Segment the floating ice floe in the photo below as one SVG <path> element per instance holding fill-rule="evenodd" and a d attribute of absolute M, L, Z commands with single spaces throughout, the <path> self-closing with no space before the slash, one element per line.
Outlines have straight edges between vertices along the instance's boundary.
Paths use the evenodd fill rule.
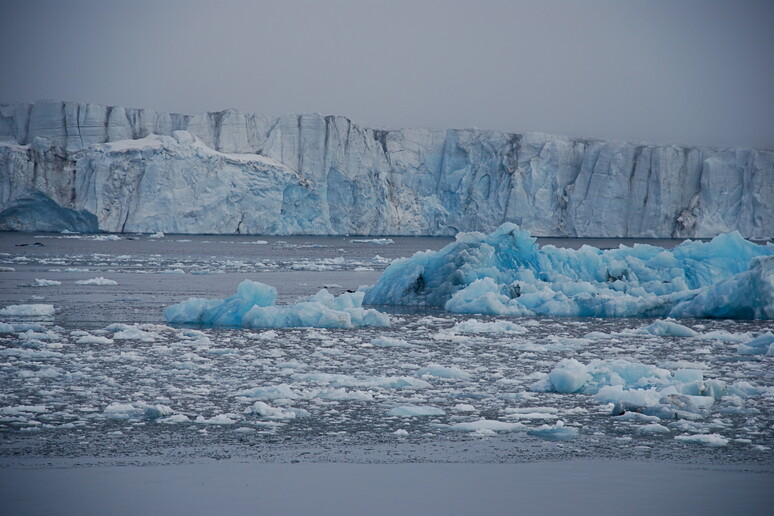
<path fill-rule="evenodd" d="M 549 246 L 539 247 L 534 237 L 514 224 L 506 223 L 489 235 L 474 232 L 458 234 L 455 242 L 438 251 L 419 252 L 412 257 L 394 261 L 384 272 L 377 284 L 367 289 L 364 302 L 371 305 L 400 305 L 441 307 L 450 312 L 521 316 L 544 315 L 614 317 L 700 317 L 758 319 L 774 319 L 774 244 L 758 245 L 743 238 L 736 232 L 721 235 L 708 242 L 687 241 L 670 250 L 648 245 L 621 246 L 606 251 L 585 245 L 577 250 Z M 675 330 L 663 325 L 653 330 L 667 332 Z"/>
<path fill-rule="evenodd" d="M 391 337 L 385 337 L 379 337 L 371 341 L 371 345 L 377 347 L 416 347 L 408 342 L 402 339 Z"/>
<path fill-rule="evenodd" d="M 139 404 L 135 406 L 134 404 L 112 403 L 104 410 L 103 414 L 106 419 L 120 420 L 137 419 L 158 419 L 164 417 L 173 415 L 176 411 L 165 405 L 159 405 Z"/>
<path fill-rule="evenodd" d="M 44 279 L 35 278 L 34 282 L 30 286 L 37 287 L 44 287 L 57 286 L 62 285 L 60 281 Z"/>
<path fill-rule="evenodd" d="M 164 312 L 167 321 L 174 323 L 189 323 L 219 326 L 239 326 L 250 328 L 308 327 L 329 328 L 346 328 L 368 326 L 385 327 L 390 325 L 390 317 L 373 309 L 364 309 L 362 305 L 364 292 L 345 293 L 335 297 L 324 288 L 311 297 L 291 305 L 276 305 L 277 292 L 275 288 L 265 284 L 249 280 L 245 280 L 239 285 L 235 294 L 224 300 L 193 298 L 167 308 Z"/>
<path fill-rule="evenodd" d="M 739 345 L 737 349 L 738 353 L 749 355 L 761 355 L 774 356 L 774 333 L 768 332 L 748 342 Z"/>
<path fill-rule="evenodd" d="M 109 286 L 114 286 L 119 284 L 115 280 L 111 280 L 103 277 L 98 277 L 85 280 L 79 280 L 75 281 L 76 284 L 81 285 Z"/>
<path fill-rule="evenodd" d="M 395 243 L 392 239 L 388 238 L 375 238 L 373 239 L 353 239 L 349 241 L 352 243 L 361 243 L 377 245 L 387 245 Z"/>
<path fill-rule="evenodd" d="M 532 385 L 532 390 L 540 392 L 579 393 L 593 395 L 596 402 L 613 404 L 612 414 L 617 416 L 630 412 L 665 419 L 697 419 L 703 417 L 708 409 L 728 391 L 726 382 L 704 378 L 702 371 L 691 369 L 679 369 L 673 372 L 659 367 L 621 359 L 609 360 L 592 360 L 587 366 L 574 359 L 564 359 L 558 363 L 546 377 Z"/>
<path fill-rule="evenodd" d="M 468 333 L 509 333 L 522 334 L 528 332 L 527 328 L 518 324 L 508 321 L 504 321 L 482 322 L 472 318 L 462 322 L 456 323 L 452 329 L 453 332 Z"/>
<path fill-rule="evenodd" d="M 53 316 L 55 312 L 54 306 L 49 304 L 24 304 L 20 305 L 10 305 L 0 309 L 0 315 L 32 317 L 37 316 Z"/>
<path fill-rule="evenodd" d="M 442 416 L 446 414 L 444 410 L 437 407 L 429 406 L 407 405 L 392 408 L 388 412 L 388 416 L 409 417 Z"/>

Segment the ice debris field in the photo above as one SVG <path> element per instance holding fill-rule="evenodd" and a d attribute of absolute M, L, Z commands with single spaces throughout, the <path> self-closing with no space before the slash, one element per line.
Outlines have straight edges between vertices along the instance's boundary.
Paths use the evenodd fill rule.
<path fill-rule="evenodd" d="M 335 272 L 350 275 L 374 253 L 355 242 L 315 243 L 301 249 L 312 265 L 343 256 L 337 271 L 293 270 L 288 259 L 261 257 L 277 244 L 250 246 L 256 258 L 217 257 L 191 251 L 191 242 L 167 242 L 174 248 L 191 252 L 178 274 L 167 274 L 171 258 L 142 254 L 170 237 L 100 244 L 137 246 L 133 255 L 124 248 L 57 256 L 43 248 L 2 256 L 3 278 L 26 277 L 12 291 L 17 301 L 0 306 L 0 453 L 40 455 L 131 455 L 181 447 L 200 450 L 218 446 L 232 454 L 243 448 L 294 446 L 322 450 L 332 442 L 339 454 L 350 445 L 420 446 L 432 459 L 434 443 L 485 442 L 509 447 L 488 455 L 476 447 L 449 460 L 502 461 L 573 456 L 688 458 L 703 454 L 719 461 L 771 461 L 774 441 L 774 328 L 771 323 L 774 248 L 753 244 L 731 234 L 706 242 L 688 242 L 669 250 L 646 245 L 613 249 L 537 247 L 533 238 L 511 225 L 489 235 L 465 234 L 446 247 L 393 262 L 373 286 L 347 292 L 337 285 L 311 294 Z M 233 260 L 243 263 L 247 273 L 223 272 L 237 287 L 236 294 L 210 299 L 191 295 L 209 275 L 193 276 L 188 273 Z M 276 288 L 247 277 L 271 259 L 289 272 L 282 279 L 311 292 L 280 303 Z M 122 322 L 84 323 L 68 317 L 68 301 L 121 307 Z M 159 282 L 179 289 L 161 294 L 165 306 L 127 303 L 125 289 L 158 289 Z M 155 264 L 147 274 L 134 274 L 125 263 Z M 99 280 L 80 284 L 68 277 Z M 77 245 L 94 245 L 83 237 Z"/>

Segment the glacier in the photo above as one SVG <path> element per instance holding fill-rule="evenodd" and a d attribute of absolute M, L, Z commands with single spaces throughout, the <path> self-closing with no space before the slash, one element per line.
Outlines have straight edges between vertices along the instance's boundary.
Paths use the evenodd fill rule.
<path fill-rule="evenodd" d="M 442 308 L 455 313 L 517 316 L 648 317 L 774 319 L 774 244 L 760 245 L 744 239 L 738 232 L 722 234 L 708 242 L 686 241 L 671 250 L 645 244 L 602 250 L 586 245 L 578 249 L 538 246 L 534 237 L 514 224 L 506 223 L 490 234 L 475 232 L 457 234 L 456 241 L 437 251 L 418 252 L 411 257 L 397 260 L 387 267 L 377 283 L 365 291 L 364 303 L 371 305 L 392 305 Z M 678 326 L 671 323 L 652 328 L 652 333 L 680 333 Z"/>
<path fill-rule="evenodd" d="M 535 133 L 515 134 L 474 129 L 414 129 L 380 130 L 361 127 L 345 117 L 308 114 L 275 117 L 232 110 L 187 115 L 73 102 L 40 101 L 34 103 L 0 104 L 0 229 L 31 231 L 83 231 L 293 235 L 453 235 L 461 231 L 492 231 L 505 222 L 515 223 L 537 235 L 567 237 L 709 238 L 734 229 L 747 238 L 766 239 L 774 237 L 774 150 L 720 149 L 581 139 Z"/>

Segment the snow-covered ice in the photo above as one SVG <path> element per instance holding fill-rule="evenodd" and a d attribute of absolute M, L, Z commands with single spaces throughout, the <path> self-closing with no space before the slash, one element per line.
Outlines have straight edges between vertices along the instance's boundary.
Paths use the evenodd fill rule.
<path fill-rule="evenodd" d="M 76 280 L 75 283 L 79 285 L 85 285 L 108 286 L 113 286 L 118 285 L 117 281 L 109 279 L 102 277 L 96 277 L 91 279 L 81 280 Z"/>

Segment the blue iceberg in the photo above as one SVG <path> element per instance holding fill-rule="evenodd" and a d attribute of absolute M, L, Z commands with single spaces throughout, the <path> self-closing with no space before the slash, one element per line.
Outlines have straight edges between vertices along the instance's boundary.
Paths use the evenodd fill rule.
<path fill-rule="evenodd" d="M 223 300 L 217 299 L 192 298 L 164 309 L 165 319 L 171 323 L 201 324 L 215 326 L 238 326 L 250 328 L 310 327 L 327 328 L 345 328 L 369 326 L 380 327 L 390 326 L 390 317 L 373 309 L 364 309 L 362 305 L 364 292 L 345 293 L 336 297 L 323 289 L 313 296 L 291 305 L 276 305 L 277 291 L 274 287 L 256 281 L 246 280 L 239 285 L 235 294 Z"/>
<path fill-rule="evenodd" d="M 437 307 L 456 313 L 521 316 L 664 317 L 774 319 L 774 244 L 760 245 L 746 240 L 737 232 L 720 235 L 708 242 L 687 241 L 672 249 L 642 244 L 603 250 L 588 246 L 572 249 L 537 245 L 535 238 L 514 224 L 506 223 L 489 235 L 476 232 L 459 234 L 455 242 L 438 251 L 420 252 L 411 257 L 395 261 L 387 268 L 377 284 L 366 291 L 364 303 L 371 305 L 398 305 Z"/>

